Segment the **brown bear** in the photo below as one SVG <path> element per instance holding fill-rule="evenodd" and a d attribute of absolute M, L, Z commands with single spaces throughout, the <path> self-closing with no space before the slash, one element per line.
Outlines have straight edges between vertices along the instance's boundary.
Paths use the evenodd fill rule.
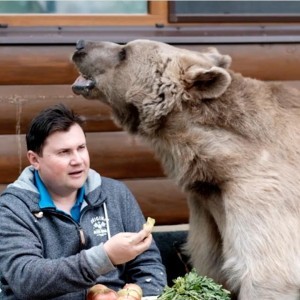
<path fill-rule="evenodd" d="M 187 195 L 190 212 L 190 229 L 187 248 L 191 256 L 191 263 L 201 275 L 206 275 L 223 284 L 242 300 L 298 300 L 300 296 L 300 93 L 292 88 L 244 77 L 230 69 L 231 56 L 220 54 L 214 47 L 201 52 L 180 49 L 160 42 L 144 40 L 136 40 L 123 45 L 107 42 L 91 42 L 79 41 L 72 58 L 81 75 L 72 86 L 74 93 L 83 95 L 86 99 L 97 99 L 111 106 L 115 121 L 130 133 L 141 137 L 152 146 L 167 175 L 175 181 Z"/>

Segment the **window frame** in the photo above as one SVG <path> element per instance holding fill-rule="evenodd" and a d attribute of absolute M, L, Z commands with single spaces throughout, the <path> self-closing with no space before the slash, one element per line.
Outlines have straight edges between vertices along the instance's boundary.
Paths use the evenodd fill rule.
<path fill-rule="evenodd" d="M 78 15 L 72 14 L 69 15 L 63 14 L 0 14 L 1 27 L 10 26 L 86 26 L 112 26 L 117 24 L 121 26 L 126 25 L 134 26 L 143 25 L 166 24 L 168 21 L 168 1 L 148 1 L 148 14 L 144 15 L 134 14 L 135 15 L 115 14 L 82 14 Z"/>
<path fill-rule="evenodd" d="M 168 8 L 168 21 L 173 24 L 176 23 L 229 23 L 257 23 L 261 22 L 266 23 L 275 23 L 280 22 L 289 23 L 300 22 L 300 14 L 272 14 L 232 14 L 228 15 L 214 14 L 192 14 L 192 15 L 176 13 L 176 1 L 170 0 Z"/>
<path fill-rule="evenodd" d="M 72 45 L 79 39 L 83 37 L 87 39 L 104 40 L 108 40 L 119 43 L 125 43 L 131 40 L 140 38 L 157 40 L 163 42 L 180 45 L 181 44 L 247 44 L 259 43 L 263 44 L 280 43 L 300 43 L 300 22 L 286 22 L 284 17 L 280 22 L 261 22 L 259 18 L 255 17 L 252 22 L 238 22 L 238 18 L 233 22 L 222 22 L 219 15 L 216 19 L 210 17 L 209 21 L 205 22 L 179 23 L 169 23 L 169 13 L 172 9 L 172 1 L 148 1 L 149 11 L 149 15 L 54 15 L 37 14 L 31 15 L 8 15 L 0 14 L 0 45 Z"/>

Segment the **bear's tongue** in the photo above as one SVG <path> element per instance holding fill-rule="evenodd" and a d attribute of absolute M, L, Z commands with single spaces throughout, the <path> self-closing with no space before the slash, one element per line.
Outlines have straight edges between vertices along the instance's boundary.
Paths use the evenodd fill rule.
<path fill-rule="evenodd" d="M 75 94 L 80 95 L 87 92 L 87 91 L 92 89 L 95 87 L 95 83 L 94 81 L 89 79 L 85 79 L 84 77 L 80 75 L 75 81 L 72 86 L 72 89 Z"/>

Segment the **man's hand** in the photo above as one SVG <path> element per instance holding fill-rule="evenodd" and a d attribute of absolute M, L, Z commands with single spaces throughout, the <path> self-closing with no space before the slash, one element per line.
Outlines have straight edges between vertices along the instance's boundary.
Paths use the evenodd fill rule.
<path fill-rule="evenodd" d="M 152 241 L 152 234 L 147 229 L 143 229 L 137 233 L 122 232 L 115 235 L 104 244 L 104 248 L 112 263 L 116 265 L 122 264 L 132 260 L 145 251 L 149 248 Z"/>

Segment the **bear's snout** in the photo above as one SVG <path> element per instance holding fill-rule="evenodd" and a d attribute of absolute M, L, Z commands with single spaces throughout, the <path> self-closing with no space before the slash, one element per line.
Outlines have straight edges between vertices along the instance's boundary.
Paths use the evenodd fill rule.
<path fill-rule="evenodd" d="M 76 44 L 76 50 L 80 50 L 84 49 L 85 45 L 85 41 L 83 40 L 78 40 Z"/>
<path fill-rule="evenodd" d="M 83 58 L 87 55 L 86 47 L 87 43 L 83 40 L 78 40 L 76 44 L 76 49 L 74 53 L 73 54 L 72 58 L 73 62 L 77 63 L 81 63 Z"/>

